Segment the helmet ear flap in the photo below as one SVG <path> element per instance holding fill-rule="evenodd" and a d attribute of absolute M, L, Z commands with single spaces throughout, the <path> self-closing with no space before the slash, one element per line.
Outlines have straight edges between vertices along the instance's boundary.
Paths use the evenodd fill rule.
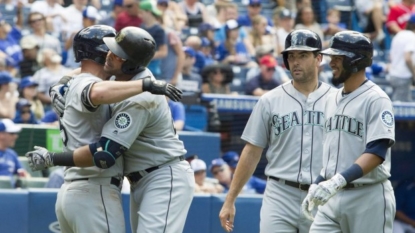
<path fill-rule="evenodd" d="M 286 53 L 283 53 L 283 58 L 284 64 L 287 70 L 290 70 L 288 60 L 288 52 L 284 52 Z"/>

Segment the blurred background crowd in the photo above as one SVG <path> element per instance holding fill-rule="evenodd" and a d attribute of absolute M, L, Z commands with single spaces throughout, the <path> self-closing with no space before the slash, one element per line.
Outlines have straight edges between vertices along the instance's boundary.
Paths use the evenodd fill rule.
<path fill-rule="evenodd" d="M 218 0 L 4 0 L 0 0 L 0 118 L 4 119 L 0 123 L 0 175 L 27 177 L 32 175 L 25 170 L 25 160 L 11 150 L 20 130 L 18 124 L 41 124 L 58 125 L 58 118 L 50 106 L 49 87 L 72 69 L 79 67 L 79 63 L 75 63 L 72 48 L 72 37 L 82 28 L 96 24 L 112 25 L 117 31 L 128 26 L 136 26 L 147 30 L 154 38 L 157 44 L 157 52 L 148 67 L 158 79 L 166 80 L 184 90 L 184 98 L 181 104 L 170 101 L 170 106 L 177 130 L 221 132 L 222 145 L 220 158 L 207 162 L 195 155 L 188 158 L 194 171 L 197 185 L 195 192 L 204 193 L 224 193 L 228 189 L 239 154 L 226 145 L 226 140 L 229 136 L 226 132 L 227 122 L 232 121 L 228 116 L 219 117 L 213 105 L 196 101 L 201 94 L 217 94 L 235 96 L 260 96 L 290 79 L 290 73 L 285 69 L 281 54 L 287 34 L 295 29 L 310 29 L 319 34 L 323 41 L 323 47 L 327 47 L 330 39 L 337 32 L 349 29 L 362 32 L 372 39 L 375 48 L 372 66 L 366 69 L 367 77 L 382 87 L 394 102 L 411 102 L 415 94 L 413 88 L 415 77 L 415 0 Z M 190 124 L 199 120 L 189 115 L 187 104 L 196 102 L 208 112 L 207 123 Z M 252 177 L 244 189 L 246 193 L 263 193 L 266 181 L 261 177 Z M 328 57 L 324 57 L 318 79 L 330 84 L 331 76 Z M 57 168 L 50 176 L 48 187 L 60 187 L 63 171 Z M 398 206 L 410 205 L 409 212 L 412 229 L 415 225 L 415 199 L 409 205 L 398 201 Z M 399 189 L 403 192 L 414 192 L 414 184 L 412 180 L 409 186 Z M 396 197 L 405 200 L 404 193 Z M 23 184 L 12 184 L 17 187 Z"/>

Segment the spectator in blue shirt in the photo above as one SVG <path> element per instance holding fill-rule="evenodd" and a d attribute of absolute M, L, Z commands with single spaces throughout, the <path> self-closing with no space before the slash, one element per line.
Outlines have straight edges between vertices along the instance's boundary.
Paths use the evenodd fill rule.
<path fill-rule="evenodd" d="M 8 25 L 5 20 L 0 16 L 0 52 L 2 52 L 6 54 L 7 55 L 6 59 L 7 63 L 7 66 L 17 68 L 19 67 L 19 63 L 23 60 L 23 56 L 21 48 L 19 42 L 22 37 L 21 30 L 16 27 Z"/>
<path fill-rule="evenodd" d="M 231 170 L 232 174 L 234 174 L 235 170 L 239 160 L 239 154 L 234 151 L 229 151 L 224 154 L 223 153 L 222 159 L 227 163 Z M 266 180 L 253 176 L 251 176 L 247 183 L 248 186 L 253 188 L 255 189 L 257 193 L 259 193 L 263 194 L 265 190 L 266 184 Z"/>
<path fill-rule="evenodd" d="M 200 51 L 202 43 L 202 39 L 197 36 L 190 36 L 185 40 L 184 45 L 191 48 L 195 51 L 195 58 L 194 71 L 200 74 L 205 65 L 205 55 Z"/>
<path fill-rule="evenodd" d="M 184 105 L 180 102 L 175 102 L 169 99 L 168 98 L 168 102 L 172 116 L 173 120 L 174 128 L 178 131 L 182 131 L 184 127 L 185 123 L 185 110 Z"/>
<path fill-rule="evenodd" d="M 39 123 L 31 109 L 32 104 L 27 99 L 21 98 L 19 100 L 16 105 L 16 115 L 13 121 L 16 123 L 21 124 L 37 124 Z"/>
<path fill-rule="evenodd" d="M 211 65 L 212 64 L 216 62 L 213 57 L 212 54 L 212 45 L 211 41 L 207 38 L 206 37 L 202 37 L 201 40 L 202 41 L 200 50 L 201 54 L 203 54 L 205 66 Z"/>
<path fill-rule="evenodd" d="M 18 161 L 18 156 L 16 152 L 9 147 L 14 147 L 16 141 L 18 137 L 18 133 L 21 131 L 21 127 L 15 124 L 9 119 L 2 119 L 0 122 L 0 176 L 8 176 L 12 178 L 14 175 L 18 175 L 20 177 L 30 177 L 30 175 L 22 166 L 19 160 Z"/>
<path fill-rule="evenodd" d="M 253 65 L 251 59 L 251 57 L 245 45 L 242 41 L 238 41 L 239 32 L 238 30 L 240 26 L 236 20 L 228 20 L 225 25 L 226 39 L 225 41 L 220 43 L 220 44 L 217 48 L 215 58 L 222 63 L 229 64 L 245 66 L 249 66 Z"/>
<path fill-rule="evenodd" d="M 280 85 L 280 84 L 273 76 L 276 71 L 277 63 L 276 59 L 270 55 L 266 55 L 260 59 L 259 66 L 260 64 L 260 73 L 256 76 L 248 81 L 246 84 L 245 91 L 247 95 L 261 96 L 267 92 L 271 90 Z"/>
<path fill-rule="evenodd" d="M 393 233 L 415 233 L 415 178 L 404 181 L 400 184 L 394 189 L 396 200 L 396 217 L 393 226 Z"/>
<path fill-rule="evenodd" d="M 168 52 L 167 43 L 167 39 L 165 31 L 159 23 L 159 18 L 162 17 L 162 11 L 158 10 L 156 6 L 152 4 L 150 0 L 140 2 L 139 7 L 140 9 L 139 16 L 143 21 L 140 27 L 147 31 L 154 39 L 156 43 L 156 51 L 152 61 L 151 61 L 147 67 L 152 71 L 153 75 L 157 78 L 161 75 L 160 63 L 162 58 L 166 57 Z"/>
<path fill-rule="evenodd" d="M 222 158 L 212 160 L 210 167 L 210 170 L 214 177 L 214 178 L 218 179 L 219 183 L 223 186 L 225 190 L 224 191 L 226 194 L 229 190 L 230 184 L 232 180 L 233 175 L 232 171 L 230 167 Z M 251 194 L 255 193 L 259 194 L 263 194 L 265 190 L 266 182 L 267 181 L 256 178 L 251 177 L 249 181 L 247 183 L 243 188 L 242 193 L 247 194 Z"/>

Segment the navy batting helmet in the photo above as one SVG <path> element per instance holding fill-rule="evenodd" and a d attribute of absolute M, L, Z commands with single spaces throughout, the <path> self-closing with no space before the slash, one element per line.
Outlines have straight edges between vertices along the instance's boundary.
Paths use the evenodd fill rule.
<path fill-rule="evenodd" d="M 87 27 L 81 30 L 74 36 L 73 43 L 73 49 L 75 57 L 75 61 L 78 62 L 85 59 L 94 61 L 102 65 L 105 65 L 106 56 L 108 52 L 108 48 L 105 44 L 103 40 L 104 37 L 115 37 L 116 33 L 115 29 L 109 26 L 103 25 L 92 25 L 94 26 Z"/>
<path fill-rule="evenodd" d="M 283 60 L 286 67 L 289 71 L 289 65 L 287 60 L 289 51 L 299 50 L 304 51 L 318 51 L 322 50 L 322 43 L 320 38 L 319 35 L 312 31 L 304 29 L 299 29 L 301 30 L 297 30 L 290 32 L 285 41 L 285 50 L 282 51 L 283 56 Z"/>
<path fill-rule="evenodd" d="M 352 73 L 359 71 L 364 69 L 372 64 L 373 50 L 373 45 L 371 41 L 361 33 L 354 31 L 343 31 L 337 33 L 332 37 L 330 41 L 329 48 L 321 52 L 322 54 L 329 55 L 337 55 L 346 56 L 343 60 L 343 65 L 344 69 Z"/>
<path fill-rule="evenodd" d="M 156 44 L 154 38 L 146 31 L 140 28 L 136 27 L 125 27 L 113 38 L 104 38 L 104 43 L 108 46 L 109 50 L 117 56 L 125 60 L 122 66 L 122 72 L 126 74 L 135 74 L 145 69 L 152 59 L 156 51 Z"/>

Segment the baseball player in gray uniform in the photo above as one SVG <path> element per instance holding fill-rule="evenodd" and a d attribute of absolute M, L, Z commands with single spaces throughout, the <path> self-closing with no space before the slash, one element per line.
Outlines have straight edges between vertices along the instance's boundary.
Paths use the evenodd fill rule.
<path fill-rule="evenodd" d="M 50 153 L 44 148 L 40 148 L 36 151 L 27 153 L 30 164 L 35 171 L 55 165 L 69 166 L 65 171 L 65 182 L 58 194 L 56 205 L 56 212 L 62 232 L 125 232 L 125 222 L 121 202 L 120 189 L 123 177 L 123 159 L 118 160 L 108 169 L 96 167 L 81 168 L 75 167 L 75 161 L 72 157 L 72 151 L 81 146 L 87 145 L 100 139 L 102 128 L 110 118 L 110 109 L 108 105 L 100 105 L 104 101 L 114 102 L 123 97 L 125 93 L 119 96 L 111 95 L 103 97 L 100 92 L 109 86 L 116 89 L 124 87 L 130 97 L 145 90 L 156 90 L 161 92 L 169 90 L 174 92 L 175 88 L 167 88 L 168 84 L 161 82 L 156 83 L 147 77 L 152 73 L 144 68 L 137 76 L 148 78 L 129 84 L 141 90 L 130 91 L 124 82 L 100 82 L 109 76 L 103 68 L 108 50 L 103 41 L 104 37 L 115 37 L 115 30 L 108 26 L 98 25 L 82 29 L 74 38 L 74 50 L 77 61 L 81 61 L 81 73 L 71 80 L 67 94 L 66 109 L 60 122 L 61 133 L 65 149 L 63 153 Z M 107 140 L 105 149 L 101 153 L 121 153 L 117 148 L 117 144 Z M 181 92 L 178 91 L 172 98 Z M 157 89 L 163 86 L 165 89 Z"/>
<path fill-rule="evenodd" d="M 269 147 L 266 154 L 268 162 L 265 170 L 268 180 L 263 199 L 260 216 L 260 233 L 270 233 L 274 232 L 307 233 L 312 222 L 301 214 L 301 204 L 306 195 L 311 183 L 318 175 L 321 168 L 322 141 L 324 121 L 324 109 L 328 94 L 334 89 L 328 85 L 318 81 L 318 70 L 322 57 L 319 53 L 322 47 L 321 40 L 317 34 L 308 30 L 295 30 L 288 35 L 285 42 L 285 49 L 282 53 L 285 65 L 290 70 L 293 80 L 282 85 L 268 92 L 261 97 L 253 110 L 241 138 L 247 142 L 243 150 L 232 181 L 230 189 L 219 215 L 222 227 L 229 232 L 233 230 L 233 224 L 235 213 L 235 200 L 241 189 L 252 174 L 261 156 L 263 149 Z"/>
<path fill-rule="evenodd" d="M 310 212 L 317 205 L 318 210 L 310 230 L 311 233 L 334 232 L 352 233 L 356 232 L 373 233 L 391 233 L 393 221 L 395 214 L 395 200 L 392 186 L 388 178 L 390 174 L 390 148 L 394 143 L 394 123 L 393 106 L 388 96 L 374 83 L 365 78 L 365 68 L 372 64 L 373 46 L 370 40 L 360 33 L 352 31 L 345 31 L 337 33 L 331 40 L 329 48 L 321 52 L 331 57 L 330 65 L 333 70 L 333 84 L 344 83 L 344 87 L 329 96 L 326 104 L 325 113 L 326 117 L 323 152 L 323 167 L 318 178 L 314 182 L 303 204 L 303 213 L 311 219 L 314 218 Z"/>
<path fill-rule="evenodd" d="M 111 106 L 112 117 L 105 125 L 99 142 L 78 148 L 70 156 L 75 165 L 83 167 L 94 166 L 105 169 L 112 169 L 120 161 L 124 161 L 124 173 L 128 178 L 131 184 L 130 215 L 132 231 L 138 233 L 153 232 L 182 232 L 190 205 L 193 197 L 194 183 L 194 174 L 188 162 L 184 160 L 185 151 L 183 142 L 179 140 L 174 127 L 169 107 L 165 97 L 143 93 L 140 97 L 136 96 Z M 153 38 L 144 30 L 134 27 L 126 27 L 119 32 L 115 38 L 109 37 L 103 39 L 110 49 L 105 65 L 104 70 L 116 76 L 116 80 L 135 82 L 143 78 L 135 74 L 143 69 L 136 64 L 142 59 L 146 66 L 155 52 L 155 43 Z M 33 153 L 46 160 L 50 157 L 50 152 L 37 150 Z M 141 58 L 150 54 L 152 55 L 146 60 Z M 161 81 L 148 80 L 156 84 Z M 144 80 L 144 87 L 148 81 Z M 110 151 L 114 147 L 119 149 Z M 122 155 L 124 159 L 117 159 Z"/>

